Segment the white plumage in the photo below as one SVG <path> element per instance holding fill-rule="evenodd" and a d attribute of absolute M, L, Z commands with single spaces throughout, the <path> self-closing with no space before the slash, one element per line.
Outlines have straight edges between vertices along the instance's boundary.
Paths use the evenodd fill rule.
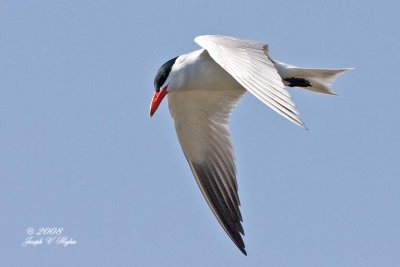
<path fill-rule="evenodd" d="M 236 179 L 236 172 L 234 151 L 230 140 L 229 125 L 229 115 L 243 94 L 248 91 L 276 112 L 299 126 L 305 127 L 285 86 L 296 86 L 319 93 L 333 94 L 330 90 L 331 83 L 335 78 L 349 69 L 308 69 L 300 68 L 272 60 L 268 53 L 268 45 L 259 42 L 224 36 L 207 35 L 198 37 L 194 40 L 203 48 L 188 54 L 180 56 L 168 62 L 161 67 L 155 81 L 156 91 L 152 101 L 150 115 L 154 113 L 164 96 L 168 95 L 169 108 L 174 121 L 178 139 L 196 180 L 208 204 L 221 225 L 241 251 L 246 254 L 245 247 L 242 237 L 244 233 L 241 223 L 242 219 L 239 208 L 240 204 Z"/>

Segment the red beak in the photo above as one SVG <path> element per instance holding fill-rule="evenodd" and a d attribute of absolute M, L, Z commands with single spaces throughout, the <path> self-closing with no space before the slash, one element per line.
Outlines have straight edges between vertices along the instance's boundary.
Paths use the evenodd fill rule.
<path fill-rule="evenodd" d="M 167 94 L 167 87 L 163 87 L 159 92 L 155 92 L 152 99 L 150 107 L 150 117 L 152 117 L 155 112 L 158 108 L 163 99 Z"/>

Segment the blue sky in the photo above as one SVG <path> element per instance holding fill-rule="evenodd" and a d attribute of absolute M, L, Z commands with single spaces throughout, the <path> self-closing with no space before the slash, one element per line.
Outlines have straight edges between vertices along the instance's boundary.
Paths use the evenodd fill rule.
<path fill-rule="evenodd" d="M 141 1 L 3 1 L 0 5 L 0 191 L 1 266 L 397 266 L 400 261 L 400 192 L 400 115 L 399 34 L 398 2 L 354 1 Z M 238 179 L 248 256 L 243 256 L 226 235 L 213 216 L 196 185 L 179 146 L 166 103 L 162 104 L 153 119 L 148 116 L 149 103 L 153 92 L 153 80 L 159 65 L 173 57 L 199 48 L 192 40 L 200 34 L 225 34 L 263 41 L 269 44 L 272 58 L 303 67 L 356 67 L 355 71 L 348 73 L 336 81 L 333 88 L 340 96 L 334 97 L 314 94 L 294 88 L 289 89 L 309 131 L 305 131 L 277 115 L 248 93 L 232 114 L 231 133 L 237 156 Z M 22 246 L 28 228 L 62 227 L 64 235 L 79 242 L 66 248 L 55 245 Z"/>

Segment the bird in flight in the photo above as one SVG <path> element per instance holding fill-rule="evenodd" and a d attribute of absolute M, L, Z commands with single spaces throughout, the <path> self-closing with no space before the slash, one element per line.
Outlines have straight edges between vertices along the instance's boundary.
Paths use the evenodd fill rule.
<path fill-rule="evenodd" d="M 319 93 L 335 95 L 330 89 L 332 81 L 351 68 L 329 69 L 300 68 L 274 60 L 270 57 L 267 45 L 260 42 L 232 37 L 215 35 L 206 35 L 195 38 L 195 42 L 200 45 L 202 49 L 173 58 L 161 66 L 156 75 L 154 82 L 155 91 L 150 106 L 150 117 L 154 114 L 164 97 L 168 95 L 168 103 L 180 144 L 198 185 L 211 210 L 223 228 L 242 253 L 247 255 L 243 238 L 242 216 L 239 209 L 240 203 L 236 178 L 235 156 L 230 138 L 229 127 L 229 119 L 231 111 L 245 92 L 249 92 L 273 110 L 287 119 L 301 127 L 305 127 L 285 86 L 296 87 Z"/>

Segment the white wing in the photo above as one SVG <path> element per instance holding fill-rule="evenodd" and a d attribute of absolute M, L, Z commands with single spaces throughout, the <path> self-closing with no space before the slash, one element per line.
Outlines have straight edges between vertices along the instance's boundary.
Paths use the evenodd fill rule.
<path fill-rule="evenodd" d="M 291 101 L 289 93 L 286 90 L 281 78 L 278 73 L 273 63 L 268 55 L 268 45 L 254 41 L 234 38 L 225 36 L 209 35 L 196 37 L 194 41 L 207 50 L 211 57 L 247 90 L 275 111 L 286 118 L 298 125 L 304 127 L 304 123 L 298 117 L 299 113 L 296 111 L 295 104 Z"/>
<path fill-rule="evenodd" d="M 245 246 L 241 234 L 245 235 L 241 224 L 242 219 L 239 207 L 240 203 L 237 190 L 236 171 L 234 160 L 234 151 L 230 140 L 229 127 L 229 116 L 232 109 L 245 91 L 241 90 L 194 90 L 190 91 L 181 91 L 176 93 L 172 92 L 168 94 L 168 101 L 171 114 L 174 120 L 177 135 L 185 155 L 200 189 L 217 219 L 227 233 L 242 252 L 246 255 Z"/>

